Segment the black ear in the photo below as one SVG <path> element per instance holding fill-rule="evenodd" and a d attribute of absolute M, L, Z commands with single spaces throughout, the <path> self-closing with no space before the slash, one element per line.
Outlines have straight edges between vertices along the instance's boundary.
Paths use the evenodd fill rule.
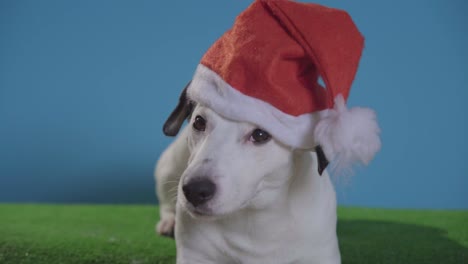
<path fill-rule="evenodd" d="M 184 89 L 180 95 L 178 104 L 164 124 L 163 129 L 164 134 L 168 136 L 176 136 L 178 133 L 183 123 L 187 117 L 189 117 L 193 109 L 193 105 L 187 97 L 186 93 L 189 86 L 191 82 L 189 82 Z"/>
<path fill-rule="evenodd" d="M 320 176 L 321 176 L 323 172 L 326 168 L 328 166 L 329 162 L 325 155 L 321 146 L 319 145 L 315 147 L 315 151 L 317 155 L 318 165 L 318 172 Z"/>

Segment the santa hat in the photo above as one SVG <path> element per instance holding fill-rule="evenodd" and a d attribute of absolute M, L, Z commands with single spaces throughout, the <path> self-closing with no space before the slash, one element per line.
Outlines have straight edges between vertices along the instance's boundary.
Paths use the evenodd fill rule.
<path fill-rule="evenodd" d="M 293 148 L 318 150 L 339 169 L 347 169 L 356 163 L 367 164 L 380 148 L 379 129 L 374 111 L 366 108 L 355 108 L 347 109 L 346 103 L 358 66 L 365 40 L 348 14 L 344 11 L 315 4 L 294 2 L 285 0 L 257 0 L 237 17 L 233 27 L 224 34 L 204 55 L 187 90 L 187 94 L 190 99 L 207 106 L 226 118 L 252 123 L 267 131 L 280 142 Z"/>

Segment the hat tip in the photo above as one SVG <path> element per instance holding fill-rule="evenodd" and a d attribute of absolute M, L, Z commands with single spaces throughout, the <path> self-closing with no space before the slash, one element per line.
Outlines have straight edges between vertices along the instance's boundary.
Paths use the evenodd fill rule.
<path fill-rule="evenodd" d="M 380 135 L 380 129 L 378 125 L 375 112 L 372 109 L 359 107 L 348 109 L 342 96 L 335 97 L 335 105 L 333 109 L 330 109 L 328 114 L 318 122 L 314 132 L 315 141 L 321 145 L 326 156 L 330 161 L 332 167 L 335 173 L 352 172 L 353 166 L 358 164 L 367 165 L 374 157 L 381 147 Z"/>

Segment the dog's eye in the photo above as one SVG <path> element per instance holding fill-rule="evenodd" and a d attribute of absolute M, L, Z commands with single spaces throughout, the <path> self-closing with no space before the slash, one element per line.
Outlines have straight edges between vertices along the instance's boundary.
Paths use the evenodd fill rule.
<path fill-rule="evenodd" d="M 198 131 L 205 131 L 206 125 L 206 120 L 202 117 L 198 115 L 199 116 L 196 116 L 194 121 L 193 124 L 193 128 Z"/>
<path fill-rule="evenodd" d="M 267 132 L 263 130 L 259 129 L 255 129 L 252 133 L 250 137 L 250 141 L 254 142 L 256 144 L 262 144 L 267 142 L 271 139 L 271 135 Z"/>

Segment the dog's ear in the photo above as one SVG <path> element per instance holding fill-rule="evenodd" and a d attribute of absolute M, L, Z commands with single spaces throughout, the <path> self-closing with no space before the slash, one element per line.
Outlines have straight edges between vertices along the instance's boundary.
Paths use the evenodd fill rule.
<path fill-rule="evenodd" d="M 326 168 L 328 166 L 329 162 L 325 155 L 321 146 L 319 145 L 315 147 L 315 151 L 317 155 L 318 165 L 318 172 L 320 176 L 321 176 L 323 172 Z"/>
<path fill-rule="evenodd" d="M 165 135 L 170 136 L 176 136 L 186 118 L 190 116 L 193 109 L 193 103 L 188 99 L 187 94 L 187 89 L 190 85 L 191 82 L 189 82 L 184 89 L 180 95 L 178 104 L 166 121 L 163 127 L 163 131 Z"/>

